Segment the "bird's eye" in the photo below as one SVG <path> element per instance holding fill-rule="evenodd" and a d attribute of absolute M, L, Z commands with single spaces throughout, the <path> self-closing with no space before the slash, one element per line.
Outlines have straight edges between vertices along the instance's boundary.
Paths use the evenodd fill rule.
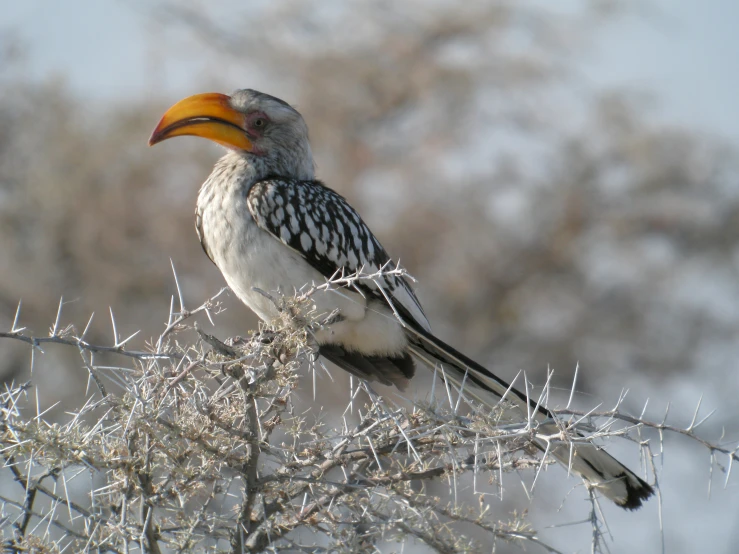
<path fill-rule="evenodd" d="M 266 119 L 261 117 L 257 117 L 259 118 L 254 119 L 253 123 L 252 123 L 255 128 L 264 128 L 266 125 Z"/>

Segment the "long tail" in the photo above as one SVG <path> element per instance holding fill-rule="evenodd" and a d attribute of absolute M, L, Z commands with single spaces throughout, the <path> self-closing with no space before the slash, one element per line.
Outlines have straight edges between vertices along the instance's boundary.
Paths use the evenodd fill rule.
<path fill-rule="evenodd" d="M 552 413 L 522 392 L 514 388 L 485 368 L 448 345 L 430 333 L 416 326 L 405 326 L 411 353 L 432 367 L 442 364 L 445 378 L 461 389 L 463 385 L 465 394 L 490 407 L 495 406 L 502 397 L 522 408 L 524 414 L 530 413 L 539 421 L 550 421 L 554 419 Z M 549 451 L 557 460 L 569 468 L 619 506 L 631 510 L 639 508 L 646 499 L 653 495 L 654 488 L 605 451 L 587 442 L 551 445 Z M 559 428 L 553 423 L 543 423 L 541 429 L 545 432 L 557 433 Z M 545 445 L 540 443 L 538 447 L 545 451 Z"/>

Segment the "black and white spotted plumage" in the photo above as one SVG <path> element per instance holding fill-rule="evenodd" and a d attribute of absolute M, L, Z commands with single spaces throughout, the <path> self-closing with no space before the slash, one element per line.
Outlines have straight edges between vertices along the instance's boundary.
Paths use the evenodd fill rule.
<path fill-rule="evenodd" d="M 378 267 L 389 261 L 389 256 L 361 219 L 356 211 L 348 205 L 344 198 L 317 181 L 300 181 L 281 178 L 275 178 L 257 182 L 250 189 L 247 200 L 248 209 L 258 225 L 272 234 L 284 244 L 298 251 L 315 267 L 325 275 L 339 267 Z"/>
<path fill-rule="evenodd" d="M 385 297 L 378 287 L 378 283 L 393 300 L 395 305 L 405 316 L 424 328 L 428 328 L 428 322 L 418 299 L 405 278 L 386 273 L 397 266 L 358 214 L 343 197 L 318 181 L 302 181 L 274 178 L 255 183 L 250 189 L 247 199 L 247 206 L 257 225 L 268 232 L 284 244 L 299 252 L 312 266 L 328 279 L 337 277 L 339 273 L 350 275 L 359 271 L 368 274 L 378 273 L 382 268 L 385 272 L 376 280 L 357 281 L 354 286 L 366 294 L 382 301 Z"/>
<path fill-rule="evenodd" d="M 204 249 L 223 274 L 233 292 L 265 321 L 277 316 L 275 304 L 255 289 L 289 294 L 341 274 L 350 275 L 360 270 L 370 274 L 391 263 L 389 255 L 355 210 L 338 194 L 315 179 L 307 128 L 299 113 L 281 100 L 250 90 L 241 90 L 232 96 L 233 109 L 247 115 L 256 110 L 268 116 L 270 122 L 251 151 L 230 150 L 217 164 L 199 192 L 195 221 Z M 403 388 L 414 375 L 414 358 L 431 367 L 440 366 L 447 381 L 481 403 L 493 407 L 504 395 L 511 405 L 513 417 L 525 418 L 530 414 L 540 422 L 540 431 L 556 435 L 560 432 L 551 413 L 500 378 L 433 335 L 417 297 L 405 277 L 391 276 L 338 290 L 327 290 L 312 297 L 318 313 L 339 314 L 331 324 L 315 333 L 322 355 L 356 376 Z M 587 442 L 553 444 L 548 452 L 617 504 L 628 509 L 638 508 L 653 492 L 651 486 L 610 455 Z"/>

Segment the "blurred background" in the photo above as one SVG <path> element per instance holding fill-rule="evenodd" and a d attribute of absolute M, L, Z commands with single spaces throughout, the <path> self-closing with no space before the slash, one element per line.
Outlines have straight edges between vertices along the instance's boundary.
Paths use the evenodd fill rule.
<path fill-rule="evenodd" d="M 178 139 L 149 150 L 147 137 L 166 107 L 197 92 L 256 88 L 296 105 L 308 122 L 320 178 L 350 200 L 389 250 L 419 281 L 418 289 L 437 334 L 509 379 L 520 369 L 541 385 L 550 367 L 565 400 L 578 363 L 578 407 L 613 407 L 623 389 L 630 390 L 622 408 L 638 416 L 648 398 L 646 418 L 660 421 L 670 402 L 670 423 L 686 426 L 702 396 L 701 416 L 718 410 L 699 430 L 709 440 L 736 440 L 739 433 L 739 166 L 738 4 L 727 0 L 579 1 L 335 0 L 145 1 L 3 2 L 0 23 L 0 329 L 10 328 L 19 298 L 24 300 L 20 323 L 43 335 L 53 323 L 60 297 L 64 298 L 63 322 L 83 327 L 94 310 L 90 342 L 110 343 L 109 306 L 123 338 L 140 329 L 135 347 L 162 330 L 175 289 L 169 259 L 175 264 L 189 308 L 219 291 L 223 279 L 201 250 L 192 226 L 196 193 L 220 151 L 202 139 Z M 688 440 L 667 436 L 660 468 L 665 552 L 734 552 L 739 538 L 739 495 L 715 464 L 709 500 L 709 451 Z M 527 504 L 534 526 L 565 552 L 588 550 L 590 526 L 544 529 L 571 520 L 585 508 L 578 499 L 559 504 L 574 481 L 550 484 L 554 501 Z M 49 347 L 35 370 L 44 381 L 42 407 L 60 401 L 59 414 L 84 391 L 87 375 L 76 353 Z M 607 507 L 614 552 L 656 552 L 662 548 L 657 500 L 635 515 Z M 29 379 L 30 353 L 26 345 L 0 341 L 0 373 L 5 381 Z M 219 337 L 244 334 L 257 324 L 250 312 L 231 297 L 217 321 Z M 608 448 L 638 468 L 636 447 L 614 443 Z M 345 377 L 334 371 L 333 387 L 348 390 Z M 500 505 L 502 519 L 514 505 Z"/>

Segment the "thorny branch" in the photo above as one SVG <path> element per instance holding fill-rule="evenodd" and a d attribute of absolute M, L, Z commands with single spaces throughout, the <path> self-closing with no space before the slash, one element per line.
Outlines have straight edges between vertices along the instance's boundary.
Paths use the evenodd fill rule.
<path fill-rule="evenodd" d="M 537 475 L 542 465 L 529 446 L 537 427 L 530 421 L 506 420 L 503 404 L 494 410 L 471 409 L 461 412 L 449 389 L 440 400 L 398 404 L 371 391 L 366 385 L 353 390 L 346 412 L 329 418 L 342 424 L 332 425 L 309 403 L 303 405 L 294 393 L 301 365 L 317 370 L 311 330 L 325 324 L 332 314 L 315 314 L 313 295 L 356 285 L 358 281 L 404 276 L 403 270 L 386 266 L 377 272 L 337 276 L 325 283 L 308 287 L 294 298 L 274 297 L 281 308 L 279 320 L 243 340 L 222 341 L 189 321 L 198 314 L 219 313 L 218 294 L 190 312 L 179 295 L 180 311 L 171 310 L 164 330 L 149 350 L 128 350 L 115 332 L 113 346 L 90 344 L 71 327 L 59 329 L 60 312 L 49 337 L 34 337 L 18 326 L 18 314 L 11 330 L 0 337 L 21 340 L 36 349 L 47 342 L 77 348 L 99 386 L 79 408 L 57 422 L 45 412 L 29 417 L 26 408 L 35 391 L 34 382 L 8 387 L 0 396 L 0 448 L 5 470 L 17 484 L 17 497 L 0 497 L 0 514 L 6 551 L 22 552 L 32 549 L 128 552 L 135 547 L 145 552 L 219 550 L 236 552 L 281 551 L 351 552 L 376 550 L 381 541 L 420 540 L 436 553 L 476 551 L 481 546 L 459 529 L 478 528 L 488 540 L 527 543 L 550 553 L 560 552 L 544 541 L 520 514 L 512 513 L 508 523 L 494 513 L 488 500 L 501 495 L 505 475 L 519 473 Z M 735 461 L 737 450 L 695 436 L 697 415 L 686 429 L 622 414 L 617 408 L 606 412 L 555 411 L 561 417 L 570 417 L 564 429 L 606 439 L 622 435 L 644 443 L 638 432 L 648 428 L 685 435 Z M 590 517 L 594 548 L 604 548 L 602 519 L 594 497 Z M 114 368 L 97 364 L 94 355 L 128 357 L 132 367 Z M 80 480 L 90 479 L 86 494 Z M 443 482 L 450 493 L 438 490 Z M 616 429 L 616 420 L 628 425 Z"/>
<path fill-rule="evenodd" d="M 217 300 L 228 289 L 224 288 L 193 311 L 170 312 L 169 319 L 165 330 L 158 339 L 156 351 L 152 352 L 132 350 L 126 350 L 125 345 L 136 333 L 127 339 L 120 341 L 115 336 L 115 345 L 109 346 L 92 344 L 84 340 L 87 329 L 78 337 L 73 326 L 60 330 L 55 325 L 50 335 L 46 337 L 29 336 L 23 332 L 26 328 L 16 328 L 16 322 L 9 332 L 0 332 L 0 338 L 9 338 L 24 342 L 41 351 L 41 344 L 57 344 L 77 347 L 86 352 L 95 353 L 117 354 L 139 360 L 174 359 L 181 359 L 184 355 L 176 350 L 162 352 L 162 341 L 186 320 L 202 312 L 207 313 L 210 319 L 210 310 L 218 310 L 219 306 Z M 116 322 L 112 317 L 114 328 Z M 118 334 L 114 330 L 114 335 Z M 20 303 L 18 308 L 20 312 Z"/>

